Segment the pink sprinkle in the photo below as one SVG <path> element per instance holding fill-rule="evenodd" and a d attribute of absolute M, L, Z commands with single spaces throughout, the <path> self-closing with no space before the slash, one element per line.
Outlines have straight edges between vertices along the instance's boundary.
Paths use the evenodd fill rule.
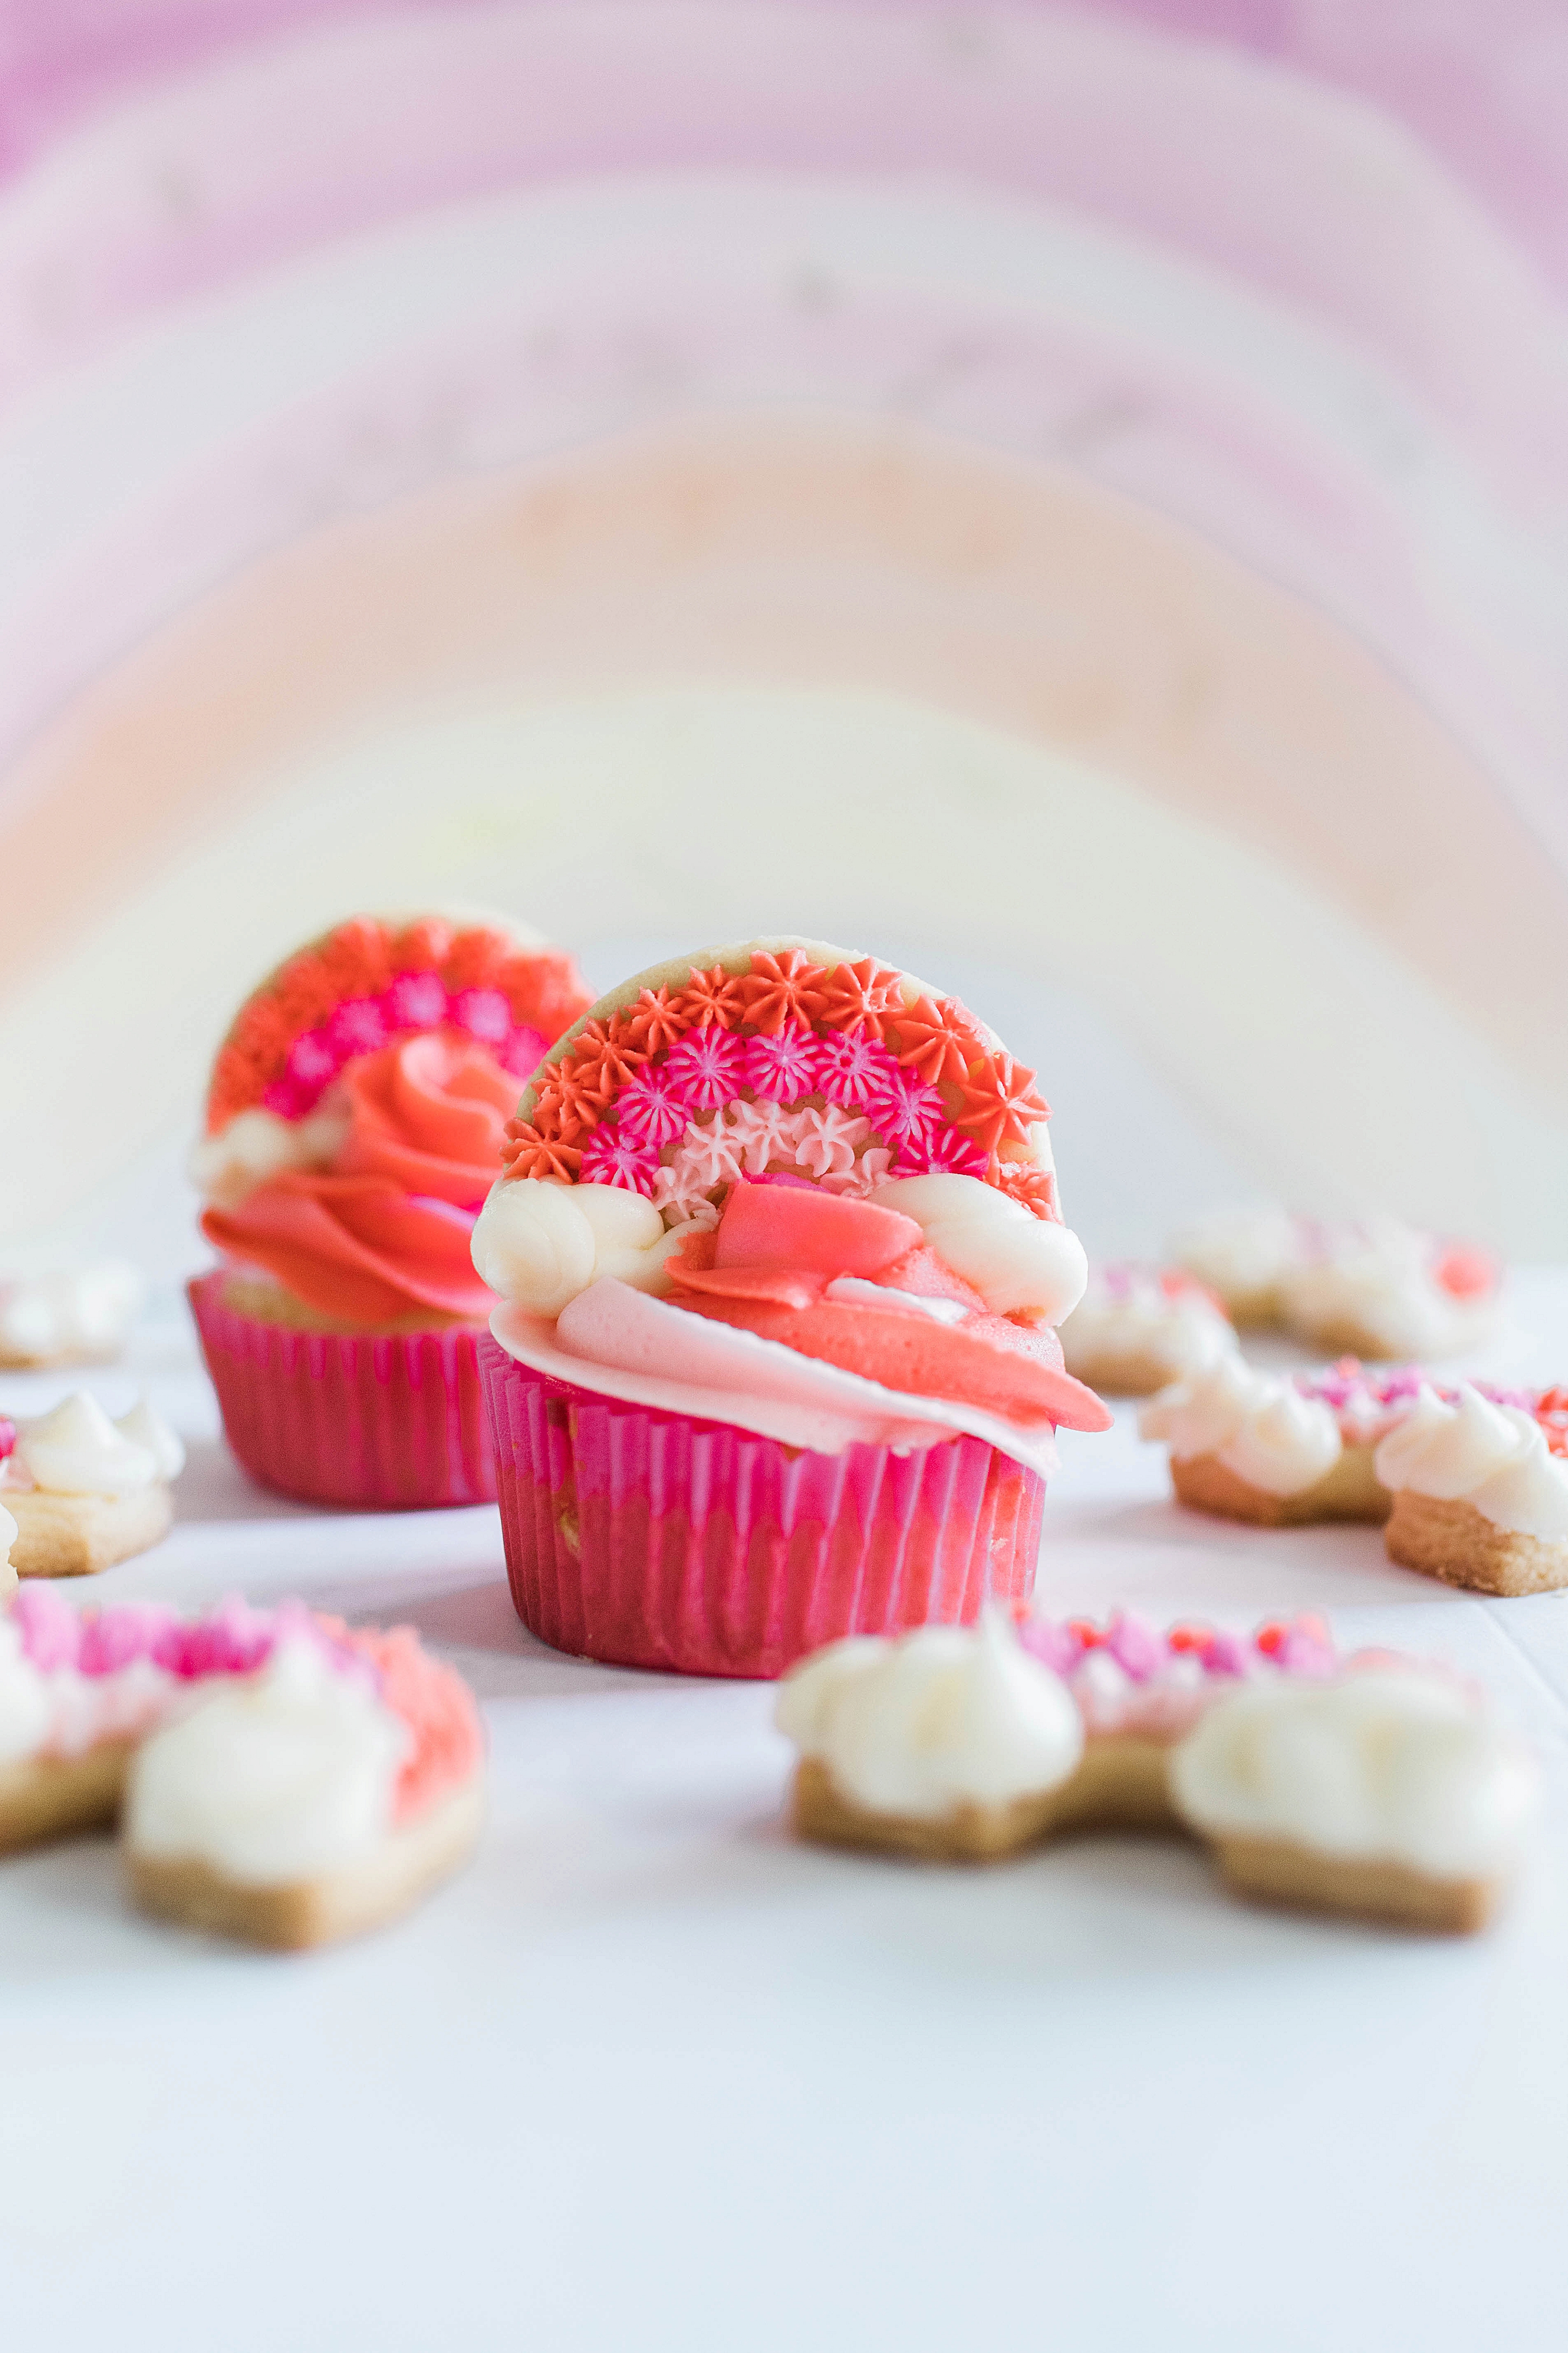
<path fill-rule="evenodd" d="M 583 1150 L 580 1171 L 581 1181 L 611 1186 L 643 1194 L 651 1194 L 654 1169 L 658 1166 L 656 1151 L 632 1134 L 623 1134 L 616 1123 L 606 1121 L 595 1128 Z"/>
<path fill-rule="evenodd" d="M 400 973 L 383 995 L 381 1002 L 388 1029 L 428 1029 L 441 1025 L 447 1018 L 447 992 L 438 975 L 432 971 Z"/>
<path fill-rule="evenodd" d="M 282 1612 L 270 1613 L 253 1610 L 241 1599 L 232 1598 L 208 1618 L 192 1624 L 173 1623 L 157 1641 L 153 1654 L 157 1663 L 184 1679 L 193 1680 L 210 1673 L 247 1673 L 267 1662 L 274 1646 Z"/>
<path fill-rule="evenodd" d="M 1307 1676 L 1326 1676 L 1336 1672 L 1338 1662 L 1334 1648 L 1320 1628 L 1298 1618 L 1287 1628 L 1276 1654 L 1276 1664 L 1286 1673 Z"/>
<path fill-rule="evenodd" d="M 621 1128 L 653 1152 L 683 1136 L 688 1121 L 686 1099 L 678 1076 L 672 1076 L 661 1062 L 647 1066 L 623 1088 L 615 1106 Z"/>
<path fill-rule="evenodd" d="M 333 1011 L 323 1030 L 330 1050 L 340 1060 L 377 1050 L 386 1043 L 386 1026 L 380 1003 L 372 997 L 344 999 Z"/>
<path fill-rule="evenodd" d="M 1129 1676 L 1139 1682 L 1146 1681 L 1168 1662 L 1165 1641 L 1150 1623 L 1131 1612 L 1118 1612 L 1112 1619 L 1107 1633 L 1106 1647 Z"/>
<path fill-rule="evenodd" d="M 809 1029 L 788 1025 L 773 1037 L 759 1036 L 748 1041 L 745 1050 L 744 1076 L 746 1084 L 763 1100 L 788 1104 L 818 1091 L 818 1041 Z"/>
<path fill-rule="evenodd" d="M 508 1072 L 521 1079 L 530 1078 L 548 1051 L 546 1041 L 537 1031 L 527 1026 L 514 1028 L 500 1052 L 500 1060 Z"/>
<path fill-rule="evenodd" d="M 1247 1671 L 1250 1653 L 1249 1645 L 1240 1638 L 1224 1630 L 1216 1630 L 1212 1640 L 1201 1652 L 1202 1662 L 1206 1674 L 1241 1676 Z"/>
<path fill-rule="evenodd" d="M 87 1614 L 82 1622 L 79 1663 L 80 1673 L 89 1676 L 111 1673 L 139 1660 L 151 1659 L 178 1622 L 173 1610 L 161 1605 L 133 1603 L 108 1607 Z"/>
<path fill-rule="evenodd" d="M 512 1026 L 510 1008 L 505 996 L 496 989 L 468 988 L 458 992 L 450 1000 L 450 1018 L 459 1027 L 482 1042 L 497 1045 L 509 1037 Z"/>
<path fill-rule="evenodd" d="M 692 1109 L 715 1109 L 735 1097 L 743 1081 L 745 1045 L 742 1039 L 714 1025 L 689 1032 L 669 1050 L 666 1061 L 667 1071 L 676 1082 L 688 1106 Z"/>
<path fill-rule="evenodd" d="M 1020 1642 L 1028 1652 L 1054 1672 L 1064 1677 L 1070 1674 L 1082 1654 L 1082 1643 L 1067 1623 L 1039 1618 L 1025 1620 L 1017 1628 Z"/>
<path fill-rule="evenodd" d="M 18 1631 L 24 1653 L 37 1668 L 45 1672 L 76 1666 L 80 1651 L 82 1623 L 78 1612 L 47 1586 L 27 1582 L 23 1585 L 11 1602 L 11 1618 Z"/>
<path fill-rule="evenodd" d="M 0 1461 L 4 1461 L 14 1450 L 16 1442 L 16 1429 L 14 1424 L 7 1417 L 0 1416 Z"/>

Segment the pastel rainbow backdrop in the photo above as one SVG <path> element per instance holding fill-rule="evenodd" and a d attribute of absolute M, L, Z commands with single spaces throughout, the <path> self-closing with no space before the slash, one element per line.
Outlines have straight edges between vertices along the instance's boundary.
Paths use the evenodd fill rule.
<path fill-rule="evenodd" d="M 164 1198 L 212 1043 L 248 983 L 300 936 L 352 907 L 479 900 L 516 908 L 615 979 L 617 957 L 784 927 L 875 946 L 942 979 L 989 972 L 1019 1012 L 983 1003 L 1055 1096 L 1069 1213 L 1105 1246 L 1143 1245 L 1219 1176 L 1329 1209 L 1381 1202 L 1537 1256 L 1568 1254 L 1568 21 L 1553 0 L 1133 0 L 1091 8 L 718 4 L 447 6 L 107 0 L 41 10 L 0 79 L 0 1259 Z"/>

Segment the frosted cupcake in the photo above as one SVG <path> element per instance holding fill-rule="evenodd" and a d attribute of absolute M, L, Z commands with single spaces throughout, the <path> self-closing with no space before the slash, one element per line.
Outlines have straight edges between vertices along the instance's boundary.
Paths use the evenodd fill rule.
<path fill-rule="evenodd" d="M 494 1300 L 475 1271 L 468 1247 L 476 1213 L 492 1180 L 517 1087 L 587 1000 L 572 960 L 499 922 L 428 916 L 409 920 L 353 917 L 290 958 L 246 1001 L 217 1057 L 192 1174 L 205 1199 L 202 1230 L 222 1255 L 220 1268 L 191 1283 L 190 1296 L 233 1452 L 262 1483 L 307 1499 L 373 1508 L 469 1504 L 494 1496 L 494 1475 L 475 1351 Z"/>
<path fill-rule="evenodd" d="M 1018 1604 L 1031 1590 L 1056 1427 L 1108 1428 L 1101 1401 L 1065 1372 L 1055 1326 L 1082 1294 L 1085 1256 L 1059 1217 L 1042 1097 L 994 1034 L 956 1002 L 876 960 L 805 940 L 751 942 L 654 967 L 600 1001 L 537 1071 L 508 1134 L 508 1168 L 474 1229 L 474 1264 L 503 1301 L 479 1355 L 496 1430 L 499 1491 L 514 1601 L 526 1625 L 558 1648 L 626 1663 L 705 1673 L 771 1676 L 836 1636 L 973 1620 L 991 1599 Z"/>

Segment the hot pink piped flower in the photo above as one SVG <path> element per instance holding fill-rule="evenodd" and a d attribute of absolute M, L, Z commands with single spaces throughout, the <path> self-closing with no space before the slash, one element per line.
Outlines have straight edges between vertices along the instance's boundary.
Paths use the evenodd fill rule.
<path fill-rule="evenodd" d="M 548 1050 L 547 1042 L 539 1032 L 527 1026 L 520 1026 L 512 1030 L 500 1050 L 499 1060 L 509 1073 L 521 1079 L 530 1078 Z"/>
<path fill-rule="evenodd" d="M 294 1040 L 286 1060 L 286 1073 L 301 1092 L 319 1092 L 336 1073 L 342 1059 L 329 1044 L 323 1032 L 317 1030 L 303 1033 Z"/>
<path fill-rule="evenodd" d="M 506 1040 L 511 1030 L 512 1019 L 510 1003 L 500 990 L 475 987 L 460 990 L 449 999 L 449 1019 L 480 1041 L 493 1046 Z"/>
<path fill-rule="evenodd" d="M 648 1064 L 623 1088 L 615 1106 L 621 1128 L 654 1154 L 666 1145 L 676 1142 L 684 1134 L 689 1117 L 686 1094 L 678 1075 L 671 1075 L 662 1063 Z"/>
<path fill-rule="evenodd" d="M 616 1123 L 606 1121 L 595 1130 L 583 1149 L 580 1168 L 581 1181 L 616 1187 L 646 1195 L 651 1193 L 654 1172 L 658 1165 L 657 1151 L 632 1134 L 624 1134 Z"/>
<path fill-rule="evenodd" d="M 896 1058 L 858 1022 L 833 1035 L 817 1040 L 816 1057 L 818 1088 L 828 1101 L 843 1106 L 868 1106 L 870 1098 L 900 1075 Z"/>
<path fill-rule="evenodd" d="M 380 1002 L 370 997 L 344 1000 L 337 1007 L 323 1028 L 327 1044 L 339 1061 L 377 1050 L 386 1043 L 386 1024 Z"/>
<path fill-rule="evenodd" d="M 426 1029 L 439 1026 L 447 1018 L 447 992 L 438 975 L 432 971 L 400 973 L 383 994 L 381 1002 L 389 1029 Z"/>
<path fill-rule="evenodd" d="M 315 1091 L 303 1088 L 287 1076 L 269 1082 L 261 1093 L 261 1106 L 285 1121 L 293 1122 L 304 1117 L 312 1107 L 316 1097 Z"/>
<path fill-rule="evenodd" d="M 773 1036 L 756 1036 L 746 1042 L 743 1070 L 746 1083 L 762 1099 L 788 1105 L 819 1090 L 817 1051 L 820 1041 L 808 1029 L 788 1025 Z"/>
<path fill-rule="evenodd" d="M 866 1101 L 866 1108 L 879 1134 L 894 1153 L 903 1173 L 910 1173 L 915 1160 L 929 1153 L 934 1137 L 947 1125 L 944 1104 L 938 1089 L 894 1064 L 889 1055 L 888 1068 Z"/>
<path fill-rule="evenodd" d="M 744 1041 L 715 1024 L 690 1031 L 668 1050 L 665 1067 L 684 1099 L 688 1111 L 716 1108 L 736 1096 L 743 1082 L 746 1053 Z"/>
<path fill-rule="evenodd" d="M 951 1125 L 943 1124 L 933 1127 L 923 1138 L 899 1149 L 899 1174 L 909 1175 L 935 1172 L 963 1174 L 983 1179 L 989 1161 L 987 1153 Z"/>

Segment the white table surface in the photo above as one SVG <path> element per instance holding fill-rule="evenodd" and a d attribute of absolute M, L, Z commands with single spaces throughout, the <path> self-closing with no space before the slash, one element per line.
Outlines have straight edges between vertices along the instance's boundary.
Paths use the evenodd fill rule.
<path fill-rule="evenodd" d="M 793 2353 L 814 2348 L 1202 2348 L 1204 2353 L 1559 2348 L 1563 2341 L 1563 2218 L 1568 2197 L 1567 1601 L 1459 1599 L 1386 1563 L 1373 1530 L 1256 1532 L 1176 1512 L 1126 1412 L 1106 1438 L 1065 1437 L 1047 1509 L 1039 1597 L 1046 1608 L 1255 1618 L 1303 1606 L 1330 1609 L 1342 1641 L 1386 1641 L 1464 1664 L 1542 1744 L 1551 1782 L 1543 1850 L 1509 1917 L 1486 1938 L 1449 1945 L 1247 1911 L 1222 1894 L 1197 1852 L 1150 1841 L 1084 1841 L 980 1874 L 829 1854 L 792 1844 L 779 1820 L 789 1752 L 770 1726 L 771 1688 L 644 1676 L 564 1659 L 533 1641 L 511 1613 L 493 1510 L 377 1517 L 321 1514 L 258 1493 L 235 1469 L 173 1295 L 123 1366 L 90 1377 L 114 1410 L 143 1386 L 192 1444 L 172 1537 L 80 1593 L 208 1603 L 233 1589 L 416 1625 L 481 1694 L 491 1744 L 492 1813 L 477 1862 L 412 1919 L 367 1942 L 310 1957 L 258 1956 L 145 1923 L 123 1905 L 111 1842 L 90 1841 L 0 1864 L 0 2339 L 6 2347 L 224 2353 L 537 2348 L 540 2353 Z M 1568 1271 L 1518 1280 L 1511 1331 L 1478 1367 L 1517 1377 L 1568 1375 Z M 0 1376 L 0 1409 L 38 1410 L 72 1383 Z"/>

